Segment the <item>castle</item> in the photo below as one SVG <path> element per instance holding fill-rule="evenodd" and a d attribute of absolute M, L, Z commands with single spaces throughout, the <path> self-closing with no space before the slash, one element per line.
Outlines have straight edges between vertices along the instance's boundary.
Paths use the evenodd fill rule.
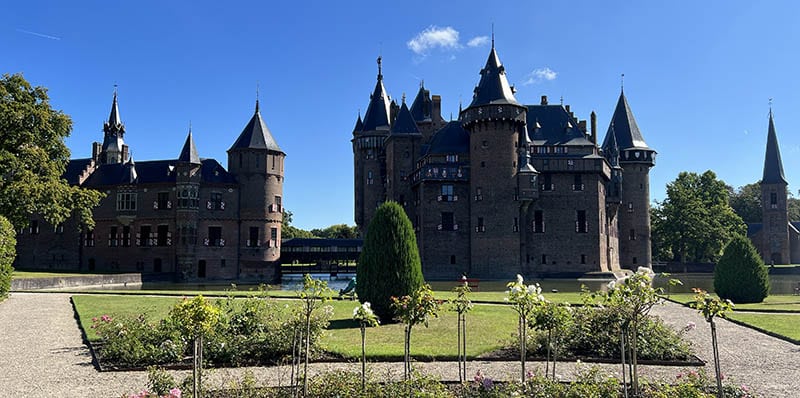
<path fill-rule="evenodd" d="M 71 184 L 104 192 L 105 196 L 93 211 L 95 227 L 90 230 L 80 224 L 75 216 L 63 224 L 51 226 L 34 214 L 28 227 L 19 231 L 15 267 L 25 269 L 50 269 L 64 271 L 135 272 L 154 274 L 180 281 L 199 281 L 210 279 L 256 278 L 269 281 L 277 278 L 281 244 L 282 198 L 285 153 L 281 150 L 261 116 L 257 100 L 254 114 L 228 151 L 228 171 L 217 160 L 200 158 L 190 130 L 183 147 L 176 159 L 134 162 L 124 138 L 126 131 L 121 119 L 115 90 L 108 121 L 103 124 L 103 143 L 93 143 L 92 158 L 70 160 L 62 177 Z"/>
<path fill-rule="evenodd" d="M 603 142 L 599 145 L 595 113 L 590 116 L 590 129 L 571 112 L 569 105 L 552 105 L 544 95 L 538 105 L 519 104 L 493 43 L 470 104 L 460 112 L 458 120 L 446 121 L 441 116 L 441 96 L 433 95 L 422 85 L 409 108 L 404 98 L 399 105 L 386 94 L 379 57 L 377 82 L 363 119 L 359 116 L 351 137 L 354 157 L 355 222 L 364 235 L 377 207 L 388 199 L 402 204 L 415 229 L 424 273 L 427 278 L 453 278 L 463 275 L 493 279 L 510 277 L 517 273 L 529 276 L 572 276 L 594 271 L 608 271 L 651 265 L 651 250 L 649 206 L 649 170 L 654 166 L 656 152 L 645 143 L 623 91 Z"/>
<path fill-rule="evenodd" d="M 761 191 L 762 223 L 752 223 L 748 224 L 747 234 L 762 257 L 763 261 L 767 264 L 795 264 L 800 263 L 800 222 L 793 222 L 789 219 L 788 208 L 788 183 L 785 177 L 772 112 L 770 108 L 767 140 L 763 173 L 760 183 Z"/>

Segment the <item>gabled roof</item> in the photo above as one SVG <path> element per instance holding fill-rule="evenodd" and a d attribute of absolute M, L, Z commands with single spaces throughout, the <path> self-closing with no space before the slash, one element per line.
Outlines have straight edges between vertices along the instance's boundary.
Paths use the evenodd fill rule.
<path fill-rule="evenodd" d="M 427 149 L 423 152 L 425 155 L 440 154 L 449 154 L 468 153 L 470 140 L 469 133 L 463 127 L 460 121 L 450 121 L 441 129 L 435 132 Z"/>
<path fill-rule="evenodd" d="M 178 158 L 178 161 L 191 163 L 192 164 L 201 164 L 200 159 L 193 139 L 191 130 L 190 130 L 184 145 Z"/>
<path fill-rule="evenodd" d="M 770 109 L 768 134 L 767 141 L 763 174 L 761 182 L 763 184 L 767 184 L 780 183 L 787 184 L 784 174 L 780 152 L 772 114 Z"/>
<path fill-rule="evenodd" d="M 272 151 L 284 153 L 283 152 L 271 134 L 260 114 L 258 100 L 257 100 L 254 114 L 233 145 L 229 150 L 240 149 L 266 149 Z"/>
<path fill-rule="evenodd" d="M 613 132 L 619 148 L 619 150 L 640 149 L 651 150 L 647 145 L 642 136 L 632 112 L 623 91 L 621 91 L 611 122 L 602 146 L 603 150 L 606 151 L 610 144 L 609 136 Z"/>
<path fill-rule="evenodd" d="M 432 101 L 430 95 L 430 91 L 425 89 L 423 83 L 421 83 L 420 88 L 415 98 L 412 103 L 410 110 L 414 120 L 418 122 L 425 121 L 432 121 Z"/>
<path fill-rule="evenodd" d="M 390 101 L 382 82 L 383 78 L 381 68 L 381 57 L 378 57 L 378 73 L 376 85 L 372 95 L 370 97 L 370 102 L 366 111 L 363 122 L 363 127 L 362 131 L 366 132 L 380 130 L 384 130 L 388 131 L 390 128 Z"/>
<path fill-rule="evenodd" d="M 134 164 L 130 163 L 105 164 L 98 167 L 85 182 L 84 186 L 92 187 L 136 184 L 175 183 L 176 179 L 175 167 L 178 160 L 156 160 L 138 162 Z M 201 181 L 208 183 L 220 183 L 229 184 L 236 183 L 236 179 L 229 173 L 214 159 L 201 159 Z M 81 165 L 87 165 L 91 159 L 77 159 L 71 161 L 63 177 L 73 185 L 77 184 L 77 177 L 83 169 Z M 131 169 L 133 165 L 135 172 L 135 178 L 131 180 Z"/>
<path fill-rule="evenodd" d="M 404 100 L 403 101 L 393 125 L 392 126 L 390 132 L 390 136 L 405 135 L 419 135 L 421 134 L 411 113 Z"/>
<path fill-rule="evenodd" d="M 496 104 L 508 104 L 519 105 L 514 96 L 513 91 L 507 80 L 505 69 L 501 63 L 493 44 L 485 66 L 480 72 L 481 78 L 474 91 L 473 99 L 469 107 Z"/>
<path fill-rule="evenodd" d="M 61 177 L 67 181 L 71 185 L 78 185 L 80 175 L 92 162 L 92 158 L 83 158 L 81 159 L 72 159 L 68 162 L 64 172 Z"/>
<path fill-rule="evenodd" d="M 594 145 L 585 136 L 585 135 L 580 129 L 577 122 L 566 110 L 562 105 L 529 105 L 527 108 L 527 122 L 528 134 L 531 140 L 534 145 L 578 145 L 582 146 L 589 145 Z"/>

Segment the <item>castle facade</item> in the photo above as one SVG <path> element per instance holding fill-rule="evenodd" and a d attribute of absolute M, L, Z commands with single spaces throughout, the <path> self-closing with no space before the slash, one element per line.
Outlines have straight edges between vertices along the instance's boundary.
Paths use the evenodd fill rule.
<path fill-rule="evenodd" d="M 385 88 L 379 57 L 377 82 L 364 117 L 359 116 L 351 137 L 354 157 L 355 222 L 364 235 L 377 207 L 388 199 L 402 204 L 415 229 L 425 277 L 447 279 L 463 275 L 493 279 L 513 277 L 517 273 L 529 276 L 572 276 L 594 271 L 608 271 L 651 265 L 649 202 L 649 170 L 654 166 L 656 152 L 645 143 L 623 91 L 604 139 L 599 144 L 595 113 L 590 116 L 590 128 L 575 116 L 568 105 L 553 105 L 543 95 L 539 104 L 528 105 L 517 102 L 493 43 L 470 104 L 460 112 L 457 120 L 445 121 L 441 116 L 441 96 L 433 95 L 422 85 L 409 108 L 404 97 L 400 104 L 390 99 Z"/>
<path fill-rule="evenodd" d="M 285 156 L 262 119 L 257 100 L 254 114 L 228 151 L 228 170 L 216 160 L 200 158 L 190 130 L 183 147 L 175 159 L 134 162 L 124 138 L 126 131 L 121 119 L 115 91 L 109 118 L 103 127 L 103 142 L 94 142 L 91 158 L 70 160 L 63 176 L 70 184 L 103 192 L 106 196 L 93 211 L 95 227 L 91 229 L 79 225 L 77 216 L 60 225 L 49 225 L 34 214 L 28 227 L 18 231 L 16 269 L 104 272 L 137 272 L 160 275 L 179 281 L 252 278 L 270 281 L 278 277 L 282 216 L 282 195 Z"/>

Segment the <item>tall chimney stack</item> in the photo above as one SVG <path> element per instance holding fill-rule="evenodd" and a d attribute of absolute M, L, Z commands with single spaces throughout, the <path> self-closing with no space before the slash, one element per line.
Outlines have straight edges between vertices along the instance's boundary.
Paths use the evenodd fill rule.
<path fill-rule="evenodd" d="M 596 146 L 597 144 L 597 124 L 596 113 L 592 110 L 590 117 L 592 141 Z"/>

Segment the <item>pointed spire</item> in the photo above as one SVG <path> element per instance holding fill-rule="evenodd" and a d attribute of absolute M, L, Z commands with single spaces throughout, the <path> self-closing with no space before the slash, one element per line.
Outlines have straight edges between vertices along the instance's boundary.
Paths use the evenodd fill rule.
<path fill-rule="evenodd" d="M 473 100 L 469 107 L 496 104 L 508 104 L 519 105 L 514 96 L 513 91 L 507 80 L 505 69 L 501 62 L 493 45 L 485 66 L 480 72 L 481 78 L 474 91 Z"/>
<path fill-rule="evenodd" d="M 259 113 L 259 84 L 257 81 L 256 91 L 256 95 L 255 110 L 256 113 Z"/>
<path fill-rule="evenodd" d="M 416 121 L 430 121 L 432 118 L 432 102 L 429 90 L 426 90 L 424 86 L 424 81 L 421 81 L 419 90 L 411 105 L 410 110 L 412 115 Z"/>
<path fill-rule="evenodd" d="M 621 91 L 611 122 L 602 146 L 603 150 L 607 151 L 610 145 L 610 138 L 613 133 L 620 150 L 636 149 L 651 150 L 644 140 L 623 91 Z"/>
<path fill-rule="evenodd" d="M 417 135 L 421 134 L 411 113 L 405 102 L 403 101 L 394 123 L 390 131 L 390 136 L 396 136 L 402 134 L 413 134 Z"/>
<path fill-rule="evenodd" d="M 178 161 L 183 162 L 187 162 L 191 164 L 201 164 L 197 149 L 193 140 L 191 125 L 190 123 L 189 131 L 184 145 L 178 158 Z"/>
<path fill-rule="evenodd" d="M 784 174 L 780 152 L 773 117 L 772 111 L 770 108 L 768 133 L 764 166 L 763 175 L 761 183 L 764 184 L 771 184 L 778 183 L 787 184 Z"/>
<path fill-rule="evenodd" d="M 248 123 L 240 134 L 235 142 L 229 150 L 240 149 L 264 149 L 277 152 L 284 153 L 278 145 L 262 118 L 259 109 L 259 102 L 257 98 L 254 114 Z"/>
<path fill-rule="evenodd" d="M 357 121 L 355 126 L 353 132 L 354 135 L 362 131 L 363 129 L 363 122 L 361 116 L 360 111 L 359 109 Z"/>
<path fill-rule="evenodd" d="M 124 133 L 125 129 L 122 123 L 118 107 L 117 92 L 117 86 L 115 83 L 114 88 L 113 97 L 111 109 L 108 121 L 104 123 L 104 131 L 106 134 L 119 132 Z"/>
<path fill-rule="evenodd" d="M 382 81 L 383 80 L 381 67 L 382 61 L 382 57 L 378 56 L 378 76 L 375 88 L 371 96 L 369 105 L 366 111 L 363 122 L 363 131 L 370 131 L 383 130 L 388 131 L 390 128 L 390 102 Z"/>
<path fill-rule="evenodd" d="M 125 162 L 125 168 L 126 174 L 123 175 L 123 179 L 122 183 L 131 184 L 135 183 L 138 178 L 138 174 L 136 169 L 134 160 L 132 154 L 126 164 Z"/>

